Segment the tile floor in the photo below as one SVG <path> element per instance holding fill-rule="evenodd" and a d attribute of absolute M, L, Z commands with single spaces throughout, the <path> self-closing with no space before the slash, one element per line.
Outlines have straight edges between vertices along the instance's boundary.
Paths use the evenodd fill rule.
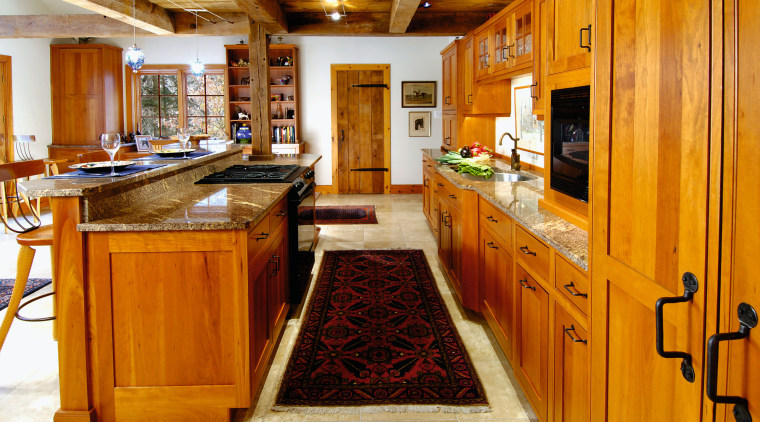
<path fill-rule="evenodd" d="M 495 341 L 484 321 L 465 313 L 453 296 L 439 265 L 436 244 L 422 212 L 422 195 L 323 195 L 317 205 L 375 205 L 379 223 L 375 225 L 336 225 L 322 226 L 316 257 L 314 273 L 318 271 L 323 251 L 339 249 L 372 249 L 405 248 L 422 249 L 425 253 L 445 302 L 483 384 L 492 409 L 490 413 L 468 414 L 444 413 L 377 413 L 349 412 L 326 415 L 307 415 L 271 411 L 280 380 L 299 329 L 301 310 L 297 309 L 293 319 L 288 320 L 285 331 L 256 406 L 237 411 L 233 419 L 237 422 L 258 421 L 441 421 L 479 421 L 502 422 L 532 421 L 537 420 L 519 387 L 504 356 L 498 349 Z M 51 337 L 51 323 L 21 323 L 15 321 L 0 355 L 0 421 L 50 421 L 59 405 L 56 344 Z M 15 277 L 15 262 L 17 247 L 13 236 L 0 234 L 0 278 L 11 278 Z M 49 251 L 42 247 L 35 258 L 31 277 L 49 277 L 50 271 Z M 34 309 L 30 306 L 30 313 L 43 314 L 50 311 L 49 301 L 44 301 Z M 5 311 L 0 311 L 1 319 Z"/>

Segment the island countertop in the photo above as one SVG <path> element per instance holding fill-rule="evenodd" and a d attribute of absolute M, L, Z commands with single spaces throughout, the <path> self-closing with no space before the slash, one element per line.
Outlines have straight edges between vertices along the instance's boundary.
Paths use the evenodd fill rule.
<path fill-rule="evenodd" d="M 580 228 L 552 213 L 539 207 L 538 200 L 543 198 L 544 179 L 540 173 L 524 171 L 535 178 L 528 181 L 515 182 L 473 181 L 465 178 L 447 166 L 439 165 L 435 167 L 441 175 L 459 188 L 477 191 L 486 200 L 504 212 L 519 224 L 582 268 L 588 270 L 588 233 Z M 422 149 L 423 154 L 434 159 L 445 155 L 441 151 L 433 149 Z M 491 166 L 501 169 L 509 169 L 510 163 L 495 158 Z"/>

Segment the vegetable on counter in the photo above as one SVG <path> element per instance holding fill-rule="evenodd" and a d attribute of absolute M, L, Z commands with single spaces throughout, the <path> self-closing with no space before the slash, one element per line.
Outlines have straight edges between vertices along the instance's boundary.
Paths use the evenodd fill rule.
<path fill-rule="evenodd" d="M 460 153 L 456 152 L 448 152 L 447 154 L 441 157 L 434 159 L 437 161 L 441 163 L 448 164 L 457 164 L 463 161 L 464 159 Z"/>
<path fill-rule="evenodd" d="M 483 177 L 487 179 L 491 177 L 494 173 L 493 169 L 490 166 L 476 162 L 471 159 L 467 159 L 459 163 L 458 171 L 460 174 L 467 173 L 477 176 Z"/>

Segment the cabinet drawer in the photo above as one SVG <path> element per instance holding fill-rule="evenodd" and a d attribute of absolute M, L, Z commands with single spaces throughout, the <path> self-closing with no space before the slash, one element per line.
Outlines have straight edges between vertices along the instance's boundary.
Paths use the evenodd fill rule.
<path fill-rule="evenodd" d="M 288 206 L 287 199 L 284 199 L 274 207 L 270 213 L 270 226 L 272 231 L 277 230 L 280 225 L 283 221 L 287 219 L 288 215 Z"/>
<path fill-rule="evenodd" d="M 452 183 L 448 180 L 441 176 L 439 181 L 443 184 L 442 189 L 444 190 L 439 190 L 439 196 L 445 199 L 455 207 L 461 211 L 462 200 L 462 196 L 461 189 L 457 187 Z"/>
<path fill-rule="evenodd" d="M 588 315 L 588 309 L 590 296 L 588 279 L 586 275 L 577 269 L 558 254 L 556 254 L 555 269 L 555 288 L 581 310 L 584 315 Z"/>
<path fill-rule="evenodd" d="M 549 281 L 549 248 L 536 238 L 518 225 L 516 229 L 515 244 L 517 249 L 515 253 L 517 258 L 525 264 L 524 266 L 540 277 L 545 281 Z"/>
<path fill-rule="evenodd" d="M 501 245 L 511 252 L 512 246 L 512 220 L 501 211 L 486 200 L 480 197 L 479 201 L 480 215 L 480 227 L 487 227 Z"/>
<path fill-rule="evenodd" d="M 433 159 L 425 155 L 423 155 L 423 169 L 425 170 L 432 171 L 437 164 L 437 162 Z"/>
<path fill-rule="evenodd" d="M 267 214 L 253 229 L 248 232 L 247 243 L 248 257 L 250 263 L 268 242 L 267 241 L 271 235 L 270 224 L 270 214 Z"/>

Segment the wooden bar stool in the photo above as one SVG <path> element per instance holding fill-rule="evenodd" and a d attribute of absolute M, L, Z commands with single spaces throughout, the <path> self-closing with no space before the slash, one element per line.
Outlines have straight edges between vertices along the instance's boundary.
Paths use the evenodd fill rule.
<path fill-rule="evenodd" d="M 5 227 L 9 230 L 17 233 L 17 241 L 20 247 L 17 263 L 17 273 L 10 300 L 6 313 L 0 326 L 0 350 L 4 342 L 14 317 L 27 321 L 45 321 L 54 320 L 56 316 L 36 319 L 23 317 L 18 315 L 20 309 L 32 302 L 55 293 L 55 278 L 53 274 L 53 292 L 40 296 L 25 303 L 20 304 L 30 272 L 35 252 L 34 246 L 51 246 L 51 260 L 53 256 L 53 225 L 43 225 L 35 208 L 26 196 L 18 190 L 16 183 L 18 179 L 45 173 L 45 165 L 42 159 L 29 161 L 0 164 L 0 184 L 12 183 L 17 203 L 15 212 L 0 214 Z M 9 204 L 9 199 L 3 189 L 2 200 L 3 209 Z M 58 338 L 56 332 L 57 328 L 54 323 L 53 332 L 54 338 Z M 54 316 L 56 312 L 54 300 Z"/>

